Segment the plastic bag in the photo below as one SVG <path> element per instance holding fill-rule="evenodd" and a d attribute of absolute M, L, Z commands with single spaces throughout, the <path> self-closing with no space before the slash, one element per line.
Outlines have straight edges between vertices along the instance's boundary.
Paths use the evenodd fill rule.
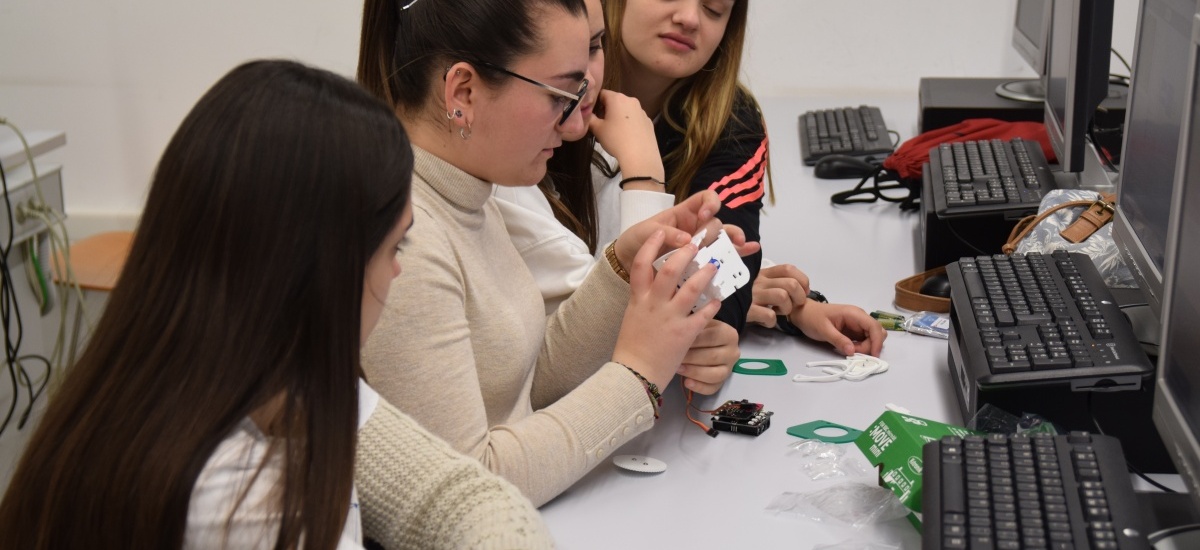
<path fill-rule="evenodd" d="M 966 427 L 972 430 L 984 433 L 1016 434 L 1023 433 L 1044 433 L 1055 434 L 1060 433 L 1051 422 L 1036 414 L 1026 413 L 1019 417 L 991 404 L 983 404 L 967 423 Z"/>
<path fill-rule="evenodd" d="M 901 546 L 897 544 L 890 544 L 874 541 L 867 541 L 852 539 L 837 542 L 837 543 L 817 545 L 812 547 L 812 550 L 900 550 Z"/>
<path fill-rule="evenodd" d="M 854 454 L 846 455 L 846 446 L 809 439 L 789 444 L 788 456 L 798 458 L 801 462 L 801 470 L 813 481 L 851 476 L 864 476 L 871 472 L 854 460 L 860 455 Z"/>
<path fill-rule="evenodd" d="M 921 311 L 907 317 L 901 325 L 903 329 L 909 332 L 944 339 L 948 339 L 949 333 L 949 317 L 937 313 L 926 311 Z"/>
<path fill-rule="evenodd" d="M 813 492 L 805 493 L 785 492 L 778 496 L 766 507 L 766 511 L 779 515 L 790 515 L 819 522 L 843 524 L 858 528 L 868 525 L 890 521 L 907 516 L 909 512 L 891 491 L 882 487 L 858 482 L 846 482 Z"/>
<path fill-rule="evenodd" d="M 1111 288 L 1127 288 L 1136 287 L 1131 271 L 1122 259 L 1112 235 L 1113 223 L 1107 223 L 1083 242 L 1071 243 L 1061 236 L 1061 232 L 1079 217 L 1086 207 L 1061 208 L 1050 214 L 1036 225 L 1018 244 L 1015 252 L 1021 254 L 1035 252 L 1047 254 L 1060 250 L 1088 254 L 1103 277 L 1106 285 Z M 1059 189 L 1047 192 L 1039 206 L 1039 212 L 1043 212 L 1059 204 L 1072 201 L 1097 199 L 1100 195 L 1094 191 L 1073 189 L 1069 190 Z"/>

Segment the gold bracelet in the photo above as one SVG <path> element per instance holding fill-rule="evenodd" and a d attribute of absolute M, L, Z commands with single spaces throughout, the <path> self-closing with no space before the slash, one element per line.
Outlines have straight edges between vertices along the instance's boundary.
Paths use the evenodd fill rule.
<path fill-rule="evenodd" d="M 615 248 L 615 241 L 605 249 L 605 256 L 614 272 L 623 279 L 627 284 L 630 280 L 630 275 L 620 263 L 616 255 Z"/>

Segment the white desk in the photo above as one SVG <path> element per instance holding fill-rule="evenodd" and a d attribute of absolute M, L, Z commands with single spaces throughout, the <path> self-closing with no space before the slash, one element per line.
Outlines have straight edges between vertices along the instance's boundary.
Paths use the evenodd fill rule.
<path fill-rule="evenodd" d="M 749 399 L 774 412 L 771 428 L 758 437 L 724 432 L 714 440 L 684 418 L 684 399 L 676 383 L 664 392 L 665 403 L 659 424 L 613 454 L 644 454 L 668 463 L 666 472 L 651 475 L 628 472 L 605 461 L 564 494 L 540 509 L 560 547 L 568 549 L 650 548 L 655 549 L 805 548 L 857 538 L 910 549 L 920 547 L 919 534 L 904 520 L 859 530 L 792 517 L 770 515 L 763 509 L 783 492 L 810 492 L 834 485 L 838 480 L 812 481 L 801 469 L 802 460 L 787 456 L 788 446 L 800 440 L 785 433 L 788 427 L 820 419 L 862 429 L 882 413 L 887 402 L 906 407 L 916 416 L 957 424 L 962 422 L 948 376 L 945 340 L 891 331 L 880 356 L 892 365 L 889 371 L 860 382 L 796 383 L 790 379 L 808 361 L 841 358 L 828 346 L 763 330 L 754 330 L 742 340 L 742 357 L 783 359 L 790 374 L 776 377 L 734 374 L 717 395 L 696 399 L 698 408 L 711 409 L 728 399 Z M 763 99 L 762 103 L 770 137 L 776 204 L 768 207 L 761 223 L 765 255 L 777 263 L 793 263 L 810 275 L 812 286 L 836 302 L 856 304 L 869 312 L 876 309 L 897 311 L 893 304 L 894 282 L 918 272 L 914 249 L 919 231 L 917 213 L 902 213 L 893 202 L 832 206 L 829 195 L 852 187 L 857 181 L 816 179 L 800 160 L 797 116 L 807 110 L 865 103 L 880 106 L 888 126 L 908 140 L 916 131 L 917 101 L 912 97 L 868 97 Z M 868 463 L 853 444 L 846 452 Z M 693 414 L 708 424 L 709 415 Z"/>

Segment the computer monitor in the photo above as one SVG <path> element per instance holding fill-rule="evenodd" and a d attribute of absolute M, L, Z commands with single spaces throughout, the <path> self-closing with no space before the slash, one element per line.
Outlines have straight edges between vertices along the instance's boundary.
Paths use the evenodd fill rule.
<path fill-rule="evenodd" d="M 1042 79 L 1045 73 L 1053 0 L 1018 0 L 1016 7 L 1013 27 L 1012 46 L 1038 75 L 1037 79 L 1023 79 L 1004 82 L 996 88 L 996 95 L 1013 100 L 1042 103 L 1045 98 L 1045 90 Z"/>
<path fill-rule="evenodd" d="M 1179 472 L 1190 491 L 1194 508 L 1200 510 L 1200 385 L 1200 338 L 1195 337 L 1200 322 L 1200 234 L 1200 65 L 1200 14 L 1187 19 L 1196 30 L 1189 41 L 1189 88 L 1185 97 L 1184 130 L 1179 148 L 1181 152 L 1175 179 L 1166 262 L 1163 304 L 1163 329 L 1153 410 L 1154 422 Z"/>
<path fill-rule="evenodd" d="M 1184 110 L 1191 37 L 1191 17 L 1196 11 L 1196 0 L 1141 0 L 1134 52 L 1133 75 L 1125 121 L 1116 212 L 1114 217 L 1113 237 L 1121 256 L 1132 272 L 1151 311 L 1150 319 L 1157 320 L 1161 312 L 1162 276 L 1180 133 Z"/>
<path fill-rule="evenodd" d="M 1064 172 L 1080 172 L 1084 167 L 1085 141 L 1091 119 L 1102 100 L 1107 97 L 1114 0 L 1054 0 L 1045 80 L 1046 94 L 1044 119 L 1052 147 Z"/>

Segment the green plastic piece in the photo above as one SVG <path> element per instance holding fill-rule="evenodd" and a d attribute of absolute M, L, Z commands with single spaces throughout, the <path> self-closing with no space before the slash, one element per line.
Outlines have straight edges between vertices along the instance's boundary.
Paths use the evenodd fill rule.
<path fill-rule="evenodd" d="M 776 359 L 759 359 L 743 358 L 738 360 L 733 369 L 734 373 L 751 375 L 780 376 L 787 374 L 787 369 L 782 360 Z"/>

